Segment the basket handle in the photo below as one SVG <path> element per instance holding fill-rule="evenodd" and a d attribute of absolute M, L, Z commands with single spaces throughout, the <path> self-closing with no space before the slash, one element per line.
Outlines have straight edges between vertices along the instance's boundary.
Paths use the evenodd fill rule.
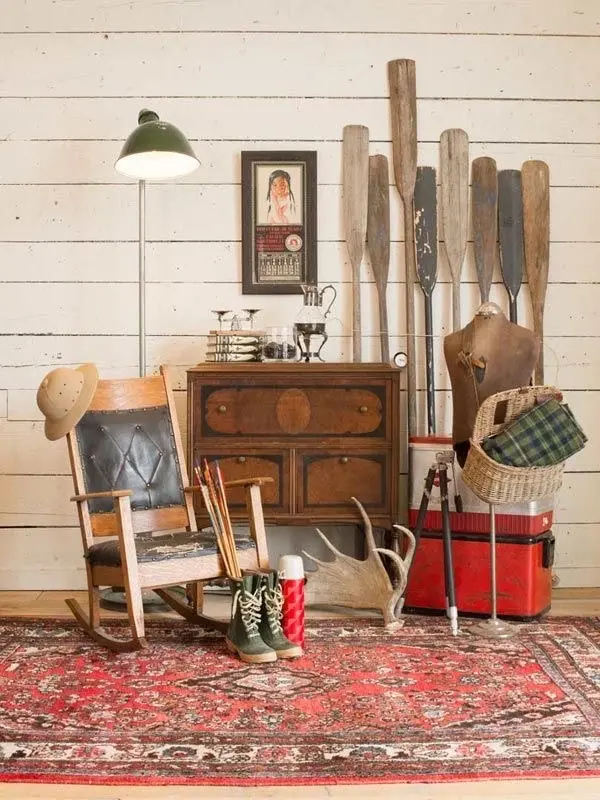
<path fill-rule="evenodd" d="M 475 421 L 471 441 L 480 444 L 483 439 L 498 432 L 520 415 L 534 406 L 537 399 L 552 396 L 562 399 L 562 394 L 558 388 L 550 385 L 522 387 L 508 390 L 494 394 L 484 400 L 479 409 Z M 497 408 L 503 402 L 507 403 L 506 413 L 501 423 L 495 423 L 495 419 Z"/>

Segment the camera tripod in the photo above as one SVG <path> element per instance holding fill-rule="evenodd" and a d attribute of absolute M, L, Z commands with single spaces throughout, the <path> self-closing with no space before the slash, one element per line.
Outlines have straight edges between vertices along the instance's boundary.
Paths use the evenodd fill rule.
<path fill-rule="evenodd" d="M 424 489 L 420 505 L 414 533 L 416 549 L 418 546 L 435 479 L 439 479 L 441 504 L 443 543 L 445 591 L 446 599 L 446 612 L 450 622 L 451 630 L 453 635 L 458 635 L 458 616 L 456 603 L 452 551 L 450 512 L 448 496 L 448 468 L 450 464 L 454 473 L 454 450 L 436 452 L 435 463 L 431 466 L 425 479 Z M 462 503 L 459 494 L 454 497 L 457 512 L 462 511 Z"/>

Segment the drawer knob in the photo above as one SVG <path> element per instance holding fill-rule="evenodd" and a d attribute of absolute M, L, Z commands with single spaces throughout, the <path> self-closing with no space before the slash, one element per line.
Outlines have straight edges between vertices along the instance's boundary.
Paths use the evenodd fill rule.
<path fill-rule="evenodd" d="M 227 410 L 227 406 L 223 404 L 220 404 L 217 409 L 219 413 L 225 413 Z"/>
<path fill-rule="evenodd" d="M 369 408 L 365 405 L 361 405 L 359 408 L 360 413 L 367 413 L 368 409 Z"/>
<path fill-rule="evenodd" d="M 237 462 L 241 464 L 245 463 L 246 461 L 246 457 L 244 456 L 240 456 L 237 458 Z"/>
<path fill-rule="evenodd" d="M 342 456 L 341 458 L 340 456 L 339 462 L 342 464 L 347 464 L 349 460 L 350 459 L 346 456 Z"/>

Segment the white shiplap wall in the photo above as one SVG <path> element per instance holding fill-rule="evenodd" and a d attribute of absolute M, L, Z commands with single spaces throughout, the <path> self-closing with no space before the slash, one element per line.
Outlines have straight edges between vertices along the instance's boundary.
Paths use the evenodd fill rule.
<path fill-rule="evenodd" d="M 339 321 L 328 354 L 330 360 L 350 358 L 350 273 L 342 240 L 340 189 L 342 127 L 348 123 L 368 125 L 372 151 L 391 155 L 386 61 L 412 57 L 417 63 L 419 163 L 437 165 L 437 142 L 444 127 L 462 127 L 470 134 L 470 156 L 494 155 L 500 168 L 518 168 L 526 158 L 547 160 L 551 175 L 551 262 L 546 321 L 546 378 L 562 387 L 590 437 L 589 446 L 570 462 L 557 510 L 557 572 L 564 586 L 600 585 L 599 495 L 600 439 L 596 408 L 600 394 L 599 313 L 600 211 L 600 4 L 595 0 L 493 0 L 354 0 L 270 2 L 263 0 L 196 0 L 128 2 L 121 0 L 11 0 L 0 13 L 0 253 L 2 283 L 0 365 L 0 588 L 69 588 L 83 585 L 78 533 L 68 498 L 72 486 L 64 444 L 45 441 L 34 396 L 39 381 L 51 367 L 95 361 L 104 377 L 136 375 L 137 186 L 114 173 L 113 163 L 141 108 L 147 105 L 188 133 L 203 166 L 186 180 L 147 187 L 148 365 L 172 364 L 185 429 L 185 368 L 201 359 L 212 307 L 242 308 L 249 300 L 241 295 L 239 154 L 242 149 L 314 149 L 318 150 L 319 280 L 337 284 Z M 389 300 L 393 349 L 402 347 L 404 328 L 404 274 L 400 201 L 392 188 L 392 249 Z M 365 359 L 377 357 L 376 306 L 371 274 L 364 268 L 363 307 Z M 258 298 L 262 325 L 289 323 L 298 306 L 298 296 Z M 438 354 L 449 325 L 449 271 L 442 262 L 435 297 Z M 463 273 L 464 321 L 476 310 L 478 297 L 471 251 Z M 448 383 L 441 354 L 437 362 L 438 411 L 448 426 Z M 526 286 L 520 297 L 520 320 L 531 319 Z M 492 297 L 506 307 L 505 292 L 497 275 Z"/>

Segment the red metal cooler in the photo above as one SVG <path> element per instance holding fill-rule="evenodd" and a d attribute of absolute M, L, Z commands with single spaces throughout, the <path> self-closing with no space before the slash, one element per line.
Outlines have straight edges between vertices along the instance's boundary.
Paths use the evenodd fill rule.
<path fill-rule="evenodd" d="M 541 616 L 549 610 L 551 605 L 552 569 L 554 558 L 554 535 L 550 531 L 532 536 L 496 534 L 497 582 L 497 615 L 530 620 Z M 459 614 L 489 615 L 491 611 L 491 591 L 489 534 L 456 533 L 452 532 L 453 559 L 457 605 Z M 410 572 L 405 602 L 405 611 L 445 611 L 445 589 L 442 533 L 423 531 Z"/>

